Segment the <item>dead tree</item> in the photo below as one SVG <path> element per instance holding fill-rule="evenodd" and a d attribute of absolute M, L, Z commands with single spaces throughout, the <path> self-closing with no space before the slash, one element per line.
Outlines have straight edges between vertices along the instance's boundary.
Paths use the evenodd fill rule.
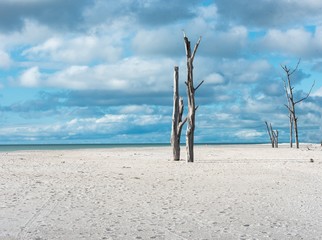
<path fill-rule="evenodd" d="M 189 162 L 193 162 L 194 160 L 194 153 L 193 149 L 194 145 L 194 141 L 195 119 L 195 113 L 198 107 L 198 105 L 196 108 L 195 99 L 195 91 L 200 87 L 203 82 L 203 81 L 196 87 L 194 87 L 193 74 L 193 61 L 200 42 L 201 41 L 201 37 L 200 37 L 195 46 L 193 52 L 191 51 L 191 47 L 190 42 L 184 32 L 184 40 L 186 53 L 187 67 L 187 81 L 185 82 L 187 87 L 188 107 L 187 121 L 186 138 L 186 146 L 187 156 L 186 161 Z"/>
<path fill-rule="evenodd" d="M 182 128 L 187 119 L 182 120 L 182 116 L 184 107 L 183 100 L 181 97 L 179 99 L 179 75 L 178 70 L 179 70 L 178 66 L 174 66 L 174 80 L 173 93 L 174 91 L 173 98 L 173 108 L 172 123 L 171 140 L 171 144 L 173 151 L 173 160 L 178 161 L 180 160 L 180 141 Z"/>
<path fill-rule="evenodd" d="M 309 96 L 312 90 L 315 83 L 314 81 L 309 92 L 306 96 L 296 101 L 294 98 L 293 92 L 294 88 L 292 85 L 292 81 L 291 80 L 292 76 L 298 69 L 298 67 L 300 63 L 300 58 L 294 70 L 292 70 L 285 65 L 281 65 L 281 66 L 284 71 L 286 75 L 286 79 L 282 80 L 284 81 L 284 86 L 286 95 L 288 102 L 287 106 L 285 103 L 285 105 L 289 112 L 290 126 L 290 145 L 292 148 L 293 136 L 293 128 L 295 133 L 295 138 L 296 148 L 299 148 L 298 127 L 298 119 L 296 114 L 296 110 L 295 105 L 307 99 Z"/>
<path fill-rule="evenodd" d="M 272 148 L 278 148 L 278 130 L 273 130 L 272 125 L 267 123 L 267 121 L 265 121 L 265 122 L 267 129 L 268 135 L 269 135 L 272 146 Z"/>

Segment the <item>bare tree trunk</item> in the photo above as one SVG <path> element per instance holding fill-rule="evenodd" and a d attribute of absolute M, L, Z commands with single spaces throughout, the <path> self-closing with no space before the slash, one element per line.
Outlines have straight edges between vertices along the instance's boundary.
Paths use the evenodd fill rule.
<path fill-rule="evenodd" d="M 186 120 L 182 121 L 182 116 L 184 107 L 182 98 L 179 99 L 179 75 L 178 71 L 179 69 L 176 65 L 174 68 L 174 81 L 173 92 L 174 90 L 173 99 L 173 108 L 172 123 L 171 140 L 171 144 L 173 151 L 173 160 L 178 161 L 180 160 L 180 141 L 182 128 Z"/>
<path fill-rule="evenodd" d="M 201 40 L 201 36 L 199 39 L 194 48 L 193 52 L 191 52 L 191 47 L 190 42 L 184 33 L 184 40 L 186 52 L 187 64 L 187 79 L 186 83 L 187 87 L 188 103 L 187 128 L 186 133 L 186 146 L 187 156 L 186 161 L 189 162 L 194 162 L 194 141 L 195 119 L 195 112 L 197 108 L 195 104 L 195 97 L 194 93 L 200 86 L 203 82 L 203 81 L 195 88 L 194 89 L 193 74 L 193 63 L 194 57 L 198 47 Z"/>
<path fill-rule="evenodd" d="M 292 115 L 291 112 L 289 116 L 290 122 L 290 147 L 293 148 L 293 124 Z"/>
<path fill-rule="evenodd" d="M 187 89 L 188 99 L 188 117 L 187 115 L 188 123 L 186 133 L 186 138 L 187 162 L 193 162 L 194 160 L 194 150 L 193 152 L 194 140 L 195 120 L 195 108 L 196 110 L 195 103 L 194 95 L 193 78 L 193 69 L 192 62 L 189 58 L 187 63 L 188 71 Z"/>
<path fill-rule="evenodd" d="M 295 136 L 296 148 L 299 148 L 299 143 L 298 128 L 297 121 L 297 117 L 295 117 L 294 120 L 294 124 Z M 295 108 L 294 110 L 294 117 L 295 115 Z"/>

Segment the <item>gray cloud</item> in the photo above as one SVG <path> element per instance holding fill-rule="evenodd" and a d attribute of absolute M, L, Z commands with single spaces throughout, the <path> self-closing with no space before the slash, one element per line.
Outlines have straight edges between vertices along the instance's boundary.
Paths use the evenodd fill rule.
<path fill-rule="evenodd" d="M 43 91 L 39 92 L 33 99 L 17 102 L 7 105 L 0 106 L 0 110 L 3 112 L 8 112 L 17 113 L 28 118 L 38 118 L 40 113 L 44 116 L 52 114 L 70 115 L 75 114 L 83 116 L 91 116 L 89 115 L 99 116 L 110 111 L 109 109 L 125 106 L 134 105 L 167 106 L 171 106 L 172 102 L 171 87 L 169 87 L 169 92 L 159 93 L 158 94 L 150 92 L 130 93 L 123 93 L 114 91 L 104 90 L 63 91 L 57 91 L 53 92 Z"/>
<path fill-rule="evenodd" d="M 23 29 L 24 23 L 24 19 L 31 19 L 39 22 L 46 25 L 61 29 L 78 29 L 84 21 L 83 15 L 82 13 L 84 8 L 89 5 L 91 1 L 87 0 L 80 0 L 76 1 L 72 0 L 61 0 L 27 1 L 5 1 L 0 1 L 0 29 L 7 32 L 19 30 Z"/>
<path fill-rule="evenodd" d="M 115 19 L 124 17 L 126 16 L 135 19 L 139 23 L 143 25 L 150 26 L 157 26 L 164 25 L 175 22 L 179 20 L 187 19 L 191 18 L 195 16 L 195 9 L 200 2 L 199 0 L 195 0 L 185 1 L 184 0 L 170 1 L 165 2 L 161 0 L 150 1 L 134 0 L 121 0 L 117 1 L 109 0 L 96 0 L 94 6 L 86 10 L 85 15 L 89 18 L 88 20 L 93 23 L 102 22 L 111 22 Z"/>
<path fill-rule="evenodd" d="M 135 4 L 133 9 L 137 12 L 139 21 L 146 25 L 162 25 L 174 22 L 178 20 L 186 19 L 191 18 L 195 15 L 193 10 L 200 1 L 196 0 L 184 1 L 186 0 L 169 1 L 165 4 L 164 0 L 157 0 L 159 1 L 154 1 L 150 3 L 145 1 L 138 1 L 142 4 Z"/>
<path fill-rule="evenodd" d="M 306 1 L 298 0 L 290 1 L 286 0 L 274 1 L 261 0 L 255 1 L 249 1 L 232 0 L 228 1 L 224 0 L 216 0 L 219 15 L 226 20 L 225 23 L 230 23 L 241 24 L 246 26 L 263 28 L 270 27 L 284 27 L 294 25 L 312 24 L 312 22 L 321 21 L 322 2 L 318 1 Z"/>

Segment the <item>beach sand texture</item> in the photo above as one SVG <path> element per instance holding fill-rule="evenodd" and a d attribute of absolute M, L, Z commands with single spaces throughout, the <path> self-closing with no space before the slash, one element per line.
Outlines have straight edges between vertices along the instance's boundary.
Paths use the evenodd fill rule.
<path fill-rule="evenodd" d="M 255 145 L 239 146 L 195 146 L 195 163 L 175 162 L 171 161 L 171 147 L 122 148 L 57 151 L 28 151 L 0 152 L 0 239 L 31 239 L 35 240 L 52 239 L 194 239 L 322 239 L 322 148 L 318 145 L 302 145 L 301 149 L 289 149 L 286 145 L 274 150 L 268 145 Z M 182 148 L 182 158 L 186 151 Z"/>

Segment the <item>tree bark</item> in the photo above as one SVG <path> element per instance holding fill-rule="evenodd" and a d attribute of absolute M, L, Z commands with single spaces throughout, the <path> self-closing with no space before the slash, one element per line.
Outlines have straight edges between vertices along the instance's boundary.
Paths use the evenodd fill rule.
<path fill-rule="evenodd" d="M 191 47 L 190 42 L 184 33 L 184 40 L 186 52 L 187 66 L 187 81 L 186 81 L 188 101 L 187 127 L 186 132 L 186 150 L 187 154 L 186 159 L 187 162 L 194 162 L 194 142 L 195 120 L 195 114 L 197 107 L 196 109 L 195 100 L 195 90 L 204 82 L 202 82 L 197 86 L 197 88 L 194 88 L 193 71 L 193 62 L 195 54 L 198 48 L 199 44 L 201 40 L 201 36 L 199 39 L 194 48 L 193 52 L 191 52 Z"/>
<path fill-rule="evenodd" d="M 293 148 L 293 125 L 292 114 L 289 115 L 290 121 L 290 148 Z"/>
<path fill-rule="evenodd" d="M 186 133 L 186 142 L 187 158 L 187 162 L 193 162 L 194 160 L 194 153 L 193 149 L 194 145 L 194 140 L 195 120 L 195 101 L 194 97 L 193 76 L 193 67 L 191 59 L 189 59 L 187 63 L 188 71 L 187 87 L 188 101 L 188 115 L 187 117 L 188 121 Z"/>
<path fill-rule="evenodd" d="M 183 102 L 183 98 L 179 98 L 179 69 L 176 65 L 174 68 L 174 72 L 173 101 L 173 106 L 172 123 L 171 140 L 171 144 L 173 151 L 173 160 L 175 161 L 179 161 L 180 159 L 180 141 L 182 128 L 186 120 L 182 121 L 182 116 L 184 108 Z"/>
<path fill-rule="evenodd" d="M 297 118 L 296 116 L 294 120 L 294 124 L 295 136 L 296 148 L 299 148 L 299 142 L 298 129 Z M 294 110 L 294 117 L 295 115 L 295 108 Z"/>

